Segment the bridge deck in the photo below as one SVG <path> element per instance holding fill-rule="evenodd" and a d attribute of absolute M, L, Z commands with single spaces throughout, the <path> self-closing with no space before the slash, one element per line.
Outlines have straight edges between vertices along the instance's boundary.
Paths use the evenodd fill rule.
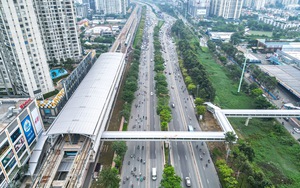
<path fill-rule="evenodd" d="M 233 110 L 223 109 L 220 111 L 228 117 L 260 117 L 264 118 L 279 117 L 300 117 L 300 110 Z"/>
<path fill-rule="evenodd" d="M 200 132 L 194 131 L 196 132 L 181 131 L 183 132 L 177 131 L 123 131 L 106 131 L 102 133 L 101 141 L 106 141 L 122 140 L 127 141 L 166 141 L 164 140 L 173 141 L 224 141 L 225 137 L 224 132 Z"/>

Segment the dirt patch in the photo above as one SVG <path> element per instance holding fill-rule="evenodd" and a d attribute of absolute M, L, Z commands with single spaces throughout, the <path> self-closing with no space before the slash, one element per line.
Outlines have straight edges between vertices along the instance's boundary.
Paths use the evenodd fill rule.
<path fill-rule="evenodd" d="M 122 93 L 125 81 L 126 81 L 126 75 L 127 75 L 130 68 L 130 63 L 127 63 L 127 65 L 125 69 L 124 77 L 121 84 L 119 93 L 118 94 L 115 105 L 113 109 L 112 115 L 108 126 L 108 131 L 118 131 L 120 126 L 121 119 L 121 115 L 120 114 L 123 108 L 124 101 L 122 99 Z M 102 164 L 104 167 L 108 167 L 111 166 L 113 158 L 114 152 L 111 147 L 112 142 L 104 142 L 103 145 L 101 152 L 101 154 L 98 160 L 98 162 Z M 134 53 L 130 53 L 129 57 L 128 58 L 128 62 L 130 62 L 132 58 L 132 55 L 130 55 Z"/>
<path fill-rule="evenodd" d="M 202 131 L 223 131 L 214 117 L 212 113 L 208 112 L 206 112 L 204 116 L 204 117 L 203 121 L 200 121 L 200 126 Z M 218 158 L 224 158 L 225 156 L 226 150 L 224 142 L 207 142 L 207 144 L 211 154 L 211 156 L 214 160 Z"/>
<path fill-rule="evenodd" d="M 200 121 L 200 126 L 202 131 L 222 131 L 221 127 L 218 124 L 212 113 L 208 112 L 206 112 L 204 116 L 204 117 L 203 121 Z"/>

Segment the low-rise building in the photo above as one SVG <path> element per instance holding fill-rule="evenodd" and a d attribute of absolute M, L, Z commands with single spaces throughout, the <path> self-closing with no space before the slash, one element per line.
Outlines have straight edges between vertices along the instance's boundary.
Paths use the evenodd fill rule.
<path fill-rule="evenodd" d="M 36 99 L 3 99 L 0 103 L 0 171 L 0 187 L 6 187 L 9 183 L 13 181 L 17 181 L 22 178 L 19 173 L 19 168 L 23 166 L 28 163 L 30 157 L 33 153 L 38 141 L 43 137 L 42 133 L 44 129 L 44 126 L 38 109 Z M 29 171 L 34 171 L 30 165 Z"/>
<path fill-rule="evenodd" d="M 215 41 L 219 41 L 217 40 L 224 42 L 229 42 L 232 34 L 234 33 L 232 32 L 210 32 L 208 33 L 211 39 L 211 40 Z"/>
<path fill-rule="evenodd" d="M 295 30 L 299 30 L 300 24 L 300 22 L 296 21 L 288 21 L 288 19 L 286 18 L 279 18 L 272 16 L 259 15 L 259 21 L 261 21 L 265 23 L 281 29 L 295 28 Z"/>
<path fill-rule="evenodd" d="M 86 30 L 85 34 L 90 35 L 95 35 L 108 36 L 112 36 L 113 34 L 112 28 L 108 26 L 98 26 L 91 28 L 87 30 Z"/>

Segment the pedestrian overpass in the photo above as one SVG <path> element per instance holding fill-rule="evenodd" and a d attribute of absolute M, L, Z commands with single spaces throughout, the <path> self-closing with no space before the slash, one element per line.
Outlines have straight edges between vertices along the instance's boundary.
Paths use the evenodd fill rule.
<path fill-rule="evenodd" d="M 101 140 L 104 141 L 114 141 L 118 140 L 127 141 L 224 141 L 226 132 L 232 132 L 236 134 L 227 117 L 244 117 L 248 118 L 246 124 L 248 123 L 249 119 L 254 117 L 261 118 L 291 117 L 300 117 L 300 110 L 240 110 L 236 110 L 222 109 L 216 106 L 209 102 L 206 102 L 207 108 L 214 116 L 218 123 L 221 127 L 223 131 L 217 132 L 197 131 L 193 132 L 185 131 L 123 131 L 105 131 L 102 133 Z"/>

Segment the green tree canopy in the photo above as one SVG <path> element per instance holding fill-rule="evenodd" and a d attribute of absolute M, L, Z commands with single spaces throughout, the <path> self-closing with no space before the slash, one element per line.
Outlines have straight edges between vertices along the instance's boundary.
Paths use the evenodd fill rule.
<path fill-rule="evenodd" d="M 204 115 L 206 111 L 206 107 L 203 105 L 198 105 L 197 107 L 196 105 L 197 114 L 200 115 Z"/>
<path fill-rule="evenodd" d="M 260 88 L 256 88 L 256 89 L 251 90 L 251 95 L 255 97 L 261 96 L 263 93 L 263 92 Z"/>
<path fill-rule="evenodd" d="M 181 178 L 177 175 L 175 173 L 174 167 L 169 165 L 165 165 L 165 167 L 163 171 L 162 179 L 160 185 L 161 185 L 160 188 L 181 188 Z"/>
<path fill-rule="evenodd" d="M 121 157 L 123 157 L 125 154 L 127 150 L 127 146 L 125 141 L 116 141 L 118 142 L 113 142 L 112 147 L 112 148 L 116 153 L 118 155 Z"/>
<path fill-rule="evenodd" d="M 272 106 L 265 98 L 266 97 L 260 96 L 258 96 L 254 101 L 254 103 L 256 107 L 256 108 L 261 109 L 266 109 Z"/>
<path fill-rule="evenodd" d="M 119 185 L 120 179 L 118 175 L 118 170 L 115 168 L 103 168 L 100 174 L 100 179 L 99 177 L 98 181 L 100 184 L 102 186 L 106 188 L 119 188 Z"/>
<path fill-rule="evenodd" d="M 192 83 L 191 82 L 188 86 L 188 89 L 190 92 L 194 90 L 195 88 L 196 90 L 196 86 Z"/>
<path fill-rule="evenodd" d="M 191 77 L 189 76 L 188 75 L 185 79 L 186 86 L 187 85 L 188 85 L 192 83 L 193 82 Z"/>
<path fill-rule="evenodd" d="M 235 134 L 231 131 L 229 131 L 225 133 L 225 140 L 228 144 L 229 143 L 230 146 L 233 142 L 235 142 L 237 138 Z"/>
<path fill-rule="evenodd" d="M 195 105 L 198 106 L 199 105 L 203 105 L 204 101 L 202 98 L 198 97 L 194 100 Z"/>

